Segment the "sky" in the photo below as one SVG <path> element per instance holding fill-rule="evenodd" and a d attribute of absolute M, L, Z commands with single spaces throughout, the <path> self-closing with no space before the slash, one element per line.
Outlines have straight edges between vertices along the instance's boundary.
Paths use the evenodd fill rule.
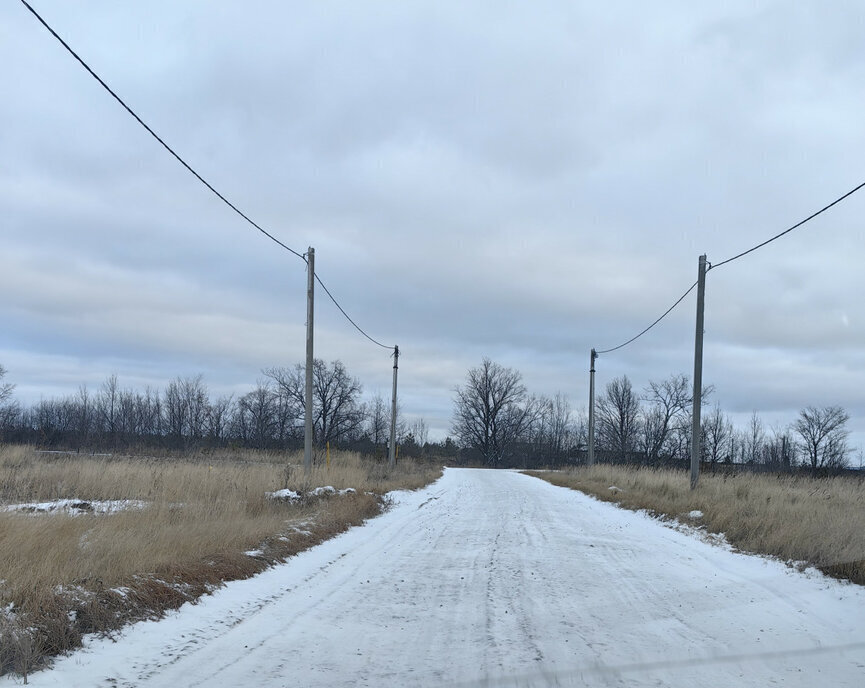
<path fill-rule="evenodd" d="M 450 430 L 454 389 L 484 357 L 520 371 L 530 393 L 567 395 L 576 410 L 588 402 L 589 351 L 617 346 L 654 321 L 696 280 L 699 254 L 717 264 L 805 218 L 864 180 L 865 6 L 858 2 L 475 2 L 147 2 L 33 0 L 34 8 L 161 137 L 248 216 L 300 254 L 314 246 L 316 272 L 356 323 L 379 342 L 400 347 L 399 396 L 407 419 L 425 418 L 434 439 Z M 244 394 L 268 367 L 301 363 L 305 356 L 306 265 L 236 216 L 160 147 L 17 1 L 0 6 L 0 294 L 0 361 L 24 404 L 97 386 L 113 372 L 124 387 L 163 386 L 174 377 L 201 373 L 213 394 Z M 849 410 L 853 445 L 865 445 L 864 190 L 787 236 L 707 275 L 703 380 L 716 388 L 712 398 L 741 425 L 756 410 L 767 426 L 788 424 L 804 406 L 839 404 Z M 596 385 L 626 374 L 637 389 L 676 372 L 693 372 L 695 293 L 632 345 L 598 358 Z M 319 289 L 315 314 L 316 357 L 342 361 L 369 394 L 391 395 L 392 358 L 353 328 Z"/>

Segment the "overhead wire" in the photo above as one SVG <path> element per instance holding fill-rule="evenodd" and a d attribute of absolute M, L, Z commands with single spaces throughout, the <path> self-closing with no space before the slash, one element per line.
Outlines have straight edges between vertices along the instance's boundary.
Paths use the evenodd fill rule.
<path fill-rule="evenodd" d="M 658 324 L 682 302 L 699 283 L 695 281 L 665 312 L 647 327 L 632 338 L 617 346 L 602 350 L 596 350 L 595 352 L 597 355 L 609 353 L 625 347 L 638 339 L 648 332 Z"/>
<path fill-rule="evenodd" d="M 75 52 L 75 51 L 46 21 L 26 0 L 19 0 L 29 11 L 51 34 L 66 50 L 148 133 L 185 168 L 208 189 L 244 220 L 273 242 L 302 260 L 309 265 L 305 255 L 293 249 L 259 225 L 215 188 L 170 146 Z M 394 348 L 383 344 L 373 338 L 361 328 L 357 324 L 348 314 L 338 302 L 316 273 L 315 278 L 336 307 L 354 328 L 370 341 L 378 346 L 388 349 Z"/>
<path fill-rule="evenodd" d="M 745 256 L 797 229 L 865 187 L 865 181 L 855 187 L 812 214 L 788 228 L 764 241 L 742 252 L 715 264 L 708 264 L 706 272 L 715 269 Z M 594 351 L 598 355 L 615 351 L 624 347 L 638 339 L 649 331 L 675 309 L 694 288 L 698 282 L 694 282 L 682 296 L 654 322 L 635 336 L 620 345 L 608 349 Z"/>
<path fill-rule="evenodd" d="M 864 187 L 865 187 L 865 182 L 862 182 L 854 188 L 847 192 L 830 203 L 792 226 L 766 240 L 738 254 L 713 265 L 711 269 L 716 269 L 722 266 L 745 256 L 780 238 L 805 224 L 844 200 Z"/>
<path fill-rule="evenodd" d="M 359 326 L 357 324 L 347 313 L 327 288 L 316 272 L 315 277 L 316 280 L 334 304 L 347 320 L 353 325 L 356 330 L 371 342 L 383 348 L 391 350 L 395 347 L 383 344 L 372 337 Z"/>
<path fill-rule="evenodd" d="M 263 228 L 244 213 L 206 180 L 170 146 L 96 73 L 41 16 L 26 0 L 19 0 L 36 18 L 107 92 L 158 142 L 183 166 L 214 194 L 236 213 L 252 226 L 274 242 L 299 258 L 305 260 L 302 254 L 291 248 Z"/>

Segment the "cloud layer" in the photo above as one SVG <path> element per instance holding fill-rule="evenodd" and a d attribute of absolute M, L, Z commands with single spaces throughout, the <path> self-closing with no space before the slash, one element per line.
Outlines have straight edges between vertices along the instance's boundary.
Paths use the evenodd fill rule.
<path fill-rule="evenodd" d="M 301 252 L 314 245 L 319 274 L 350 314 L 375 338 L 400 346 L 403 407 L 409 416 L 425 416 L 438 437 L 448 431 L 452 390 L 484 355 L 521 370 L 531 391 L 567 393 L 576 407 L 586 403 L 588 350 L 618 345 L 650 323 L 694 281 L 700 252 L 716 264 L 779 231 L 861 182 L 865 10 L 860 3 L 667 3 L 663 4 L 542 2 L 526 4 L 190 2 L 130 5 L 99 1 L 71 4 L 45 0 L 35 6 L 110 85 L 211 182 L 281 240 Z M 304 353 L 305 285 L 302 262 L 269 242 L 221 205 L 125 114 L 21 6 L 8 2 L 0 11 L 0 55 L 5 66 L 4 106 L 0 111 L 0 227 L 4 248 L 0 256 L 0 360 L 27 400 L 97 383 L 112 371 L 129 384 L 162 384 L 174 375 L 203 372 L 213 389 L 242 392 L 268 366 L 298 363 Z M 806 404 L 844 403 L 860 440 L 865 439 L 863 285 L 863 196 L 855 197 L 767 248 L 708 274 L 705 379 L 716 384 L 716 400 L 733 412 L 791 419 Z M 693 367 L 693 296 L 645 338 L 598 361 L 599 384 L 625 373 L 638 385 Z M 318 356 L 342 359 L 370 392 L 390 388 L 389 354 L 366 342 L 319 293 L 316 338 Z"/>

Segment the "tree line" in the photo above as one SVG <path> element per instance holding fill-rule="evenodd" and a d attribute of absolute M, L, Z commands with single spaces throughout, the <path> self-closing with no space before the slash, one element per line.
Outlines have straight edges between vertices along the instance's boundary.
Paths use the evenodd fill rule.
<path fill-rule="evenodd" d="M 467 458 L 491 466 L 533 466 L 583 463 L 586 459 L 588 439 L 588 412 L 573 413 L 567 398 L 560 393 L 551 398 L 529 394 L 518 371 L 485 358 L 481 365 L 468 371 L 465 384 L 455 389 L 452 431 Z M 595 402 L 595 459 L 601 462 L 634 463 L 648 466 L 683 465 L 690 461 L 693 393 L 687 374 L 674 374 L 662 380 L 650 381 L 643 390 L 636 391 L 626 375 L 611 380 Z M 790 425 L 767 428 L 755 411 L 746 426 L 738 429 L 717 403 L 701 414 L 701 461 L 711 464 L 745 465 L 786 471 L 803 464 L 814 470 L 847 468 L 851 452 L 848 442 L 848 414 L 841 406 L 806 407 Z M 714 390 L 710 387 L 703 388 L 701 404 L 708 405 Z"/>
<path fill-rule="evenodd" d="M 295 449 L 303 446 L 305 407 L 305 366 L 298 364 L 292 367 L 267 368 L 252 390 L 242 395 L 211 395 L 202 375 L 175 378 L 163 389 L 147 387 L 143 390 L 122 387 L 116 375 L 110 375 L 95 391 L 82 384 L 74 395 L 42 400 L 26 407 L 14 400 L 12 383 L 3 383 L 7 371 L 0 365 L 0 440 L 25 443 L 52 448 L 120 449 L 135 446 L 152 446 L 179 449 L 235 446 L 262 449 Z M 313 412 L 314 444 L 321 449 L 328 444 L 372 454 L 384 453 L 389 441 L 391 406 L 378 394 L 364 400 L 361 382 L 350 374 L 340 360 L 328 363 L 316 358 L 313 369 Z M 428 428 L 423 418 L 408 424 L 397 411 L 397 439 L 403 455 L 419 455 L 424 449 L 435 450 L 428 442 Z"/>

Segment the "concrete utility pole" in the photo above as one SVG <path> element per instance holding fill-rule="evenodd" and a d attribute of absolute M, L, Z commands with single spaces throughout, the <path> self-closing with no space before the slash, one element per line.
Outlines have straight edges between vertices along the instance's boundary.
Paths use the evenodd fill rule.
<path fill-rule="evenodd" d="M 590 373 L 588 423 L 588 446 L 587 465 L 591 466 L 595 464 L 594 449 L 594 425 L 595 405 L 594 401 L 595 393 L 595 361 L 598 355 L 593 347 L 590 356 Z"/>
<path fill-rule="evenodd" d="M 313 422 L 313 371 L 314 359 L 313 336 L 314 306 L 314 282 L 315 278 L 314 261 L 315 249 L 309 246 L 307 256 L 308 275 L 307 296 L 307 321 L 306 344 L 305 409 L 304 471 L 309 472 L 312 466 Z"/>
<path fill-rule="evenodd" d="M 396 426 L 397 404 L 397 386 L 398 366 L 399 350 L 398 346 L 394 346 L 394 353 L 392 402 L 390 432 L 389 457 L 389 468 L 394 469 L 396 461 Z"/>
<path fill-rule="evenodd" d="M 693 491 L 698 484 L 701 452 L 701 416 L 702 394 L 702 367 L 704 323 L 704 298 L 706 269 L 707 263 L 705 253 L 699 257 L 698 269 L 696 326 L 695 341 L 692 422 L 691 467 L 690 487 Z"/>

